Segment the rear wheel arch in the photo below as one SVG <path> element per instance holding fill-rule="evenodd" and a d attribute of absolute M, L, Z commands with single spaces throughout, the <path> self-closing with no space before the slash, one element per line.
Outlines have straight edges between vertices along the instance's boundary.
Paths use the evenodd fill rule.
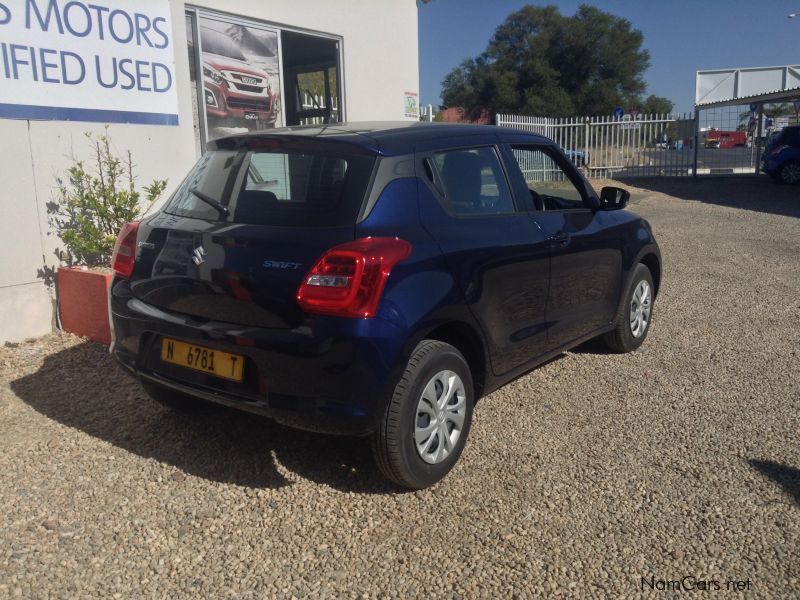
<path fill-rule="evenodd" d="M 399 346 L 395 347 L 392 356 L 386 377 L 378 388 L 379 403 L 388 403 L 398 383 L 401 379 L 418 345 L 425 340 L 440 341 L 454 346 L 464 357 L 471 372 L 476 401 L 484 390 L 490 371 L 487 372 L 489 356 L 480 330 L 468 308 L 459 302 L 461 294 L 450 277 L 437 281 L 444 285 L 449 283 L 453 286 L 445 302 L 410 323 L 404 330 Z M 375 411 L 376 415 L 381 415 L 386 407 L 378 405 Z M 366 350 L 372 353 L 375 349 L 371 344 Z"/>
<path fill-rule="evenodd" d="M 488 385 L 492 385 L 488 351 L 477 323 L 471 320 L 471 315 L 466 309 L 462 310 L 452 306 L 441 311 L 436 311 L 420 321 L 406 337 L 387 378 L 381 398 L 385 398 L 387 403 L 408 365 L 409 361 L 418 345 L 426 340 L 443 342 L 451 345 L 462 354 L 471 372 L 475 401 L 477 401 L 486 390 Z M 385 407 L 379 407 L 378 414 L 383 411 Z"/>
<path fill-rule="evenodd" d="M 372 450 L 377 466 L 387 478 L 404 487 L 415 489 L 421 489 L 437 483 L 455 466 L 465 445 L 471 424 L 474 401 L 474 394 L 469 367 L 460 351 L 451 345 L 437 340 L 425 339 L 416 346 L 371 439 Z"/>
<path fill-rule="evenodd" d="M 421 338 L 444 342 L 458 349 L 464 357 L 470 369 L 473 381 L 473 386 L 476 400 L 480 398 L 486 386 L 488 363 L 486 350 L 479 332 L 471 325 L 463 321 L 454 320 L 439 324 L 427 331 Z"/>

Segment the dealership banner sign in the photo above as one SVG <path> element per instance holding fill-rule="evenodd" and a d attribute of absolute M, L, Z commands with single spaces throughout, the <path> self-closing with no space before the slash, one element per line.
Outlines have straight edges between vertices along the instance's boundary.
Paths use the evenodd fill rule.
<path fill-rule="evenodd" d="M 178 125 L 178 109 L 169 0 L 0 0 L 0 118 L 89 121 L 170 125 Z"/>

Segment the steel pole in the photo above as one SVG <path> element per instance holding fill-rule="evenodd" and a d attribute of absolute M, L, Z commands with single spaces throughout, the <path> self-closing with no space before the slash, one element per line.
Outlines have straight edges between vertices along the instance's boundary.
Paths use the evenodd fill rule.
<path fill-rule="evenodd" d="M 695 107 L 694 122 L 694 141 L 693 164 L 693 178 L 697 179 L 698 175 L 698 153 L 700 126 L 699 114 L 700 112 L 696 105 Z"/>
<path fill-rule="evenodd" d="M 758 105 L 758 110 L 756 134 L 757 135 L 756 152 L 756 157 L 755 174 L 759 176 L 761 169 L 761 152 L 763 120 L 763 103 Z"/>

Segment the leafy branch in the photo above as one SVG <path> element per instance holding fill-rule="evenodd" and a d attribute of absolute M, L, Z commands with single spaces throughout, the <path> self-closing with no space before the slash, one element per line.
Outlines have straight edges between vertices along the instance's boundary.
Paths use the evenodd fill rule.
<path fill-rule="evenodd" d="M 143 187 L 141 192 L 136 189 L 133 158 L 130 151 L 126 151 L 121 157 L 114 153 L 107 129 L 105 135 L 95 137 L 90 133 L 84 133 L 92 148 L 92 156 L 89 162 L 72 157 L 72 163 L 64 176 L 56 177 L 58 198 L 46 204 L 51 226 L 67 248 L 66 258 L 59 255 L 70 266 L 86 265 L 92 267 L 105 266 L 109 264 L 117 234 L 124 223 L 138 219 L 156 201 L 166 188 L 167 180 L 154 179 L 150 184 Z"/>

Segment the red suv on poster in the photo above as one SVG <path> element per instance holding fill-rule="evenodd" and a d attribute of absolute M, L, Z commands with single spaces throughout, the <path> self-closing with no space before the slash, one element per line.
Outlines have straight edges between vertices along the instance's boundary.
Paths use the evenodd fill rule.
<path fill-rule="evenodd" d="M 201 26 L 203 84 L 207 115 L 220 121 L 220 125 L 238 126 L 252 129 L 257 122 L 258 128 L 268 127 L 275 124 L 278 113 L 277 91 L 273 92 L 270 80 L 270 74 L 249 64 L 241 49 L 235 41 L 221 32 Z"/>

